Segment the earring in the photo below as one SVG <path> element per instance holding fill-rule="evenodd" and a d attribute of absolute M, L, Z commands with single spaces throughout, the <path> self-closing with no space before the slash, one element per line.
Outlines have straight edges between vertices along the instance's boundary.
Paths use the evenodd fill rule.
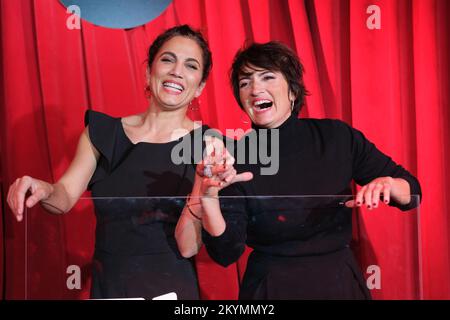
<path fill-rule="evenodd" d="M 150 86 L 147 84 L 144 88 L 144 93 L 146 97 L 146 98 L 150 98 L 151 97 L 151 93 Z"/>
<path fill-rule="evenodd" d="M 198 111 L 200 107 L 200 101 L 201 100 L 197 99 L 197 103 L 195 106 L 192 102 L 194 99 L 190 101 L 188 107 L 189 110 L 192 111 Z"/>
<path fill-rule="evenodd" d="M 291 112 L 293 112 L 294 106 L 294 100 L 291 100 Z"/>

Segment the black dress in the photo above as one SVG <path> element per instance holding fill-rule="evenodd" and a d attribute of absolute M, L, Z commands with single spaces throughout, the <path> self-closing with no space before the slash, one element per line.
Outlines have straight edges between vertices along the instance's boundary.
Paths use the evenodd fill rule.
<path fill-rule="evenodd" d="M 199 299 L 199 293 L 196 272 L 192 261 L 181 256 L 178 250 L 174 236 L 175 227 L 185 202 L 184 198 L 191 191 L 196 167 L 192 164 L 175 164 L 171 159 L 172 148 L 182 140 L 204 131 L 205 127 L 196 129 L 186 136 L 175 141 L 167 143 L 132 143 L 125 134 L 120 118 L 114 118 L 98 112 L 87 111 L 84 124 L 89 124 L 89 138 L 101 155 L 97 167 L 87 187 L 92 190 L 96 216 L 96 237 L 92 279 L 91 298 L 143 298 L 147 299 L 173 292 L 177 294 L 178 299 Z M 162 197 L 157 199 L 135 197 Z"/>
<path fill-rule="evenodd" d="M 358 265 L 349 246 L 352 236 L 352 210 L 343 206 L 341 200 L 314 198 L 297 199 L 293 198 L 266 198 L 262 199 L 242 198 L 229 199 L 225 196 L 316 195 L 352 195 L 351 183 L 354 179 L 359 185 L 365 185 L 376 177 L 387 176 L 405 178 L 411 186 L 411 194 L 422 194 L 416 178 L 381 152 L 358 131 L 338 120 L 298 119 L 292 116 L 279 127 L 279 171 L 274 175 L 262 175 L 260 169 L 265 166 L 259 161 L 255 164 L 242 164 L 235 164 L 238 172 L 251 171 L 255 177 L 251 181 L 232 185 L 221 191 L 221 207 L 227 227 L 222 235 L 213 237 L 203 230 L 203 240 L 211 257 L 222 265 L 226 266 L 236 261 L 242 254 L 246 244 L 254 249 L 249 257 L 240 292 L 240 299 L 369 299 L 370 295 Z M 262 148 L 271 149 L 273 131 L 268 130 L 269 137 L 265 143 L 261 138 L 263 131 L 255 130 L 258 141 L 258 151 Z M 407 211 L 415 206 L 415 202 L 402 206 L 391 201 L 391 205 Z M 243 141 L 247 155 L 252 144 L 248 134 Z"/>

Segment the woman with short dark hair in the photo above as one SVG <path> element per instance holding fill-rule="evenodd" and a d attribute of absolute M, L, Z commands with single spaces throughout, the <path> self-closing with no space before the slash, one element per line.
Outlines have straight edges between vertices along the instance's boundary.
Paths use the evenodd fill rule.
<path fill-rule="evenodd" d="M 254 249 L 248 259 L 247 267 L 240 290 L 239 299 L 370 299 L 370 294 L 349 245 L 352 237 L 352 207 L 364 205 L 370 209 L 377 208 L 381 202 L 406 210 L 414 208 L 417 204 L 411 195 L 421 194 L 420 185 L 414 176 L 376 148 L 361 132 L 338 120 L 324 119 L 298 119 L 297 116 L 307 93 L 303 80 L 303 67 L 292 50 L 277 41 L 261 44 L 252 44 L 236 54 L 231 71 L 231 81 L 234 94 L 239 105 L 251 119 L 253 130 L 242 138 L 247 154 L 255 146 L 260 149 L 276 147 L 279 154 L 279 166 L 276 174 L 264 175 L 260 169 L 268 165 L 259 161 L 255 163 L 234 164 L 237 172 L 248 171 L 254 175 L 251 181 L 233 184 L 219 192 L 211 188 L 207 189 L 209 196 L 202 199 L 203 211 L 203 240 L 211 257 L 222 265 L 226 266 L 238 260 L 247 245 Z M 300 202 L 280 200 L 255 199 L 255 196 L 348 195 L 352 193 L 351 181 L 363 186 L 354 199 L 343 206 L 319 210 L 300 208 Z M 234 196 L 233 202 L 223 196 Z M 262 143 L 263 134 L 270 136 Z M 255 134 L 258 140 L 251 139 Z"/>

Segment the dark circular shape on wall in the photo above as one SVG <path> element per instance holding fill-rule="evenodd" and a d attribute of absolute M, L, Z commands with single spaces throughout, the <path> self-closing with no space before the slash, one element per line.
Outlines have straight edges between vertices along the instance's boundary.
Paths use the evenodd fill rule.
<path fill-rule="evenodd" d="M 168 6 L 173 0 L 60 0 L 61 3 L 67 8 L 74 5 L 79 7 L 80 17 L 96 25 L 111 28 L 122 28 L 126 29 L 131 28 L 145 24 L 159 16 Z"/>

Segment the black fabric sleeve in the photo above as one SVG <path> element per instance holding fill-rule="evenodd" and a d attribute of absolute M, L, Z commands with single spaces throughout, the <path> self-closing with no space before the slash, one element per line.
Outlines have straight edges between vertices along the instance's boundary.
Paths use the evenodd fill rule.
<path fill-rule="evenodd" d="M 225 267 L 237 261 L 243 253 L 245 248 L 247 229 L 247 216 L 246 199 L 242 197 L 244 195 L 238 182 L 220 191 L 220 206 L 226 225 L 225 231 L 219 236 L 215 237 L 210 235 L 207 231 L 203 229 L 202 237 L 208 253 L 213 260 Z"/>
<path fill-rule="evenodd" d="M 414 197 L 409 204 L 403 205 L 391 200 L 390 205 L 398 208 L 403 211 L 409 210 L 418 206 L 421 200 L 422 194 L 420 185 L 417 178 L 400 165 L 396 164 L 391 158 L 383 153 L 358 130 L 347 125 L 350 134 L 352 143 L 351 144 L 353 164 L 353 178 L 358 185 L 365 185 L 378 177 L 389 176 L 395 178 L 401 178 L 407 181 L 410 186 L 410 195 L 419 195 L 419 202 Z"/>
<path fill-rule="evenodd" d="M 112 166 L 118 119 L 114 118 L 102 113 L 90 110 L 86 110 L 84 122 L 86 127 L 88 126 L 89 137 L 91 142 L 100 154 L 100 157 L 98 161 L 97 167 L 88 185 L 88 190 L 91 190 L 92 185 L 96 182 L 104 178 L 110 171 Z"/>

